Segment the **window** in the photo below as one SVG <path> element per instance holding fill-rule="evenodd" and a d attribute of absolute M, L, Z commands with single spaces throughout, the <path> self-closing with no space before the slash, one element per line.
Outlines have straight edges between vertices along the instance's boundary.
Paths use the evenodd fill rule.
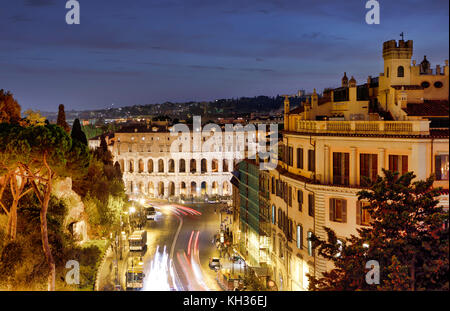
<path fill-rule="evenodd" d="M 310 231 L 309 230 L 307 234 L 308 240 L 308 254 L 309 256 L 313 256 L 313 252 L 312 241 L 310 239 L 312 236 L 312 232 Z"/>
<path fill-rule="evenodd" d="M 434 87 L 437 88 L 442 88 L 443 87 L 443 83 L 441 81 L 437 81 L 434 83 Z"/>
<path fill-rule="evenodd" d="M 277 224 L 278 222 L 278 227 L 281 229 L 283 219 L 282 217 L 282 213 L 281 209 L 278 209 L 278 220 Z"/>
<path fill-rule="evenodd" d="M 293 166 L 293 147 L 288 147 L 288 164 L 289 166 Z"/>
<path fill-rule="evenodd" d="M 389 170 L 394 172 L 398 172 L 402 175 L 408 172 L 408 156 L 394 155 L 389 155 Z"/>
<path fill-rule="evenodd" d="M 303 148 L 297 148 L 297 168 L 302 169 L 303 169 Z"/>
<path fill-rule="evenodd" d="M 387 67 L 386 72 L 386 77 L 389 77 L 389 67 Z"/>
<path fill-rule="evenodd" d="M 372 180 L 370 181 L 375 181 L 377 177 L 377 154 L 360 154 L 360 184 L 363 186 L 367 186 L 369 185 L 367 179 Z"/>
<path fill-rule="evenodd" d="M 346 200 L 342 199 L 338 199 L 332 198 L 330 200 L 329 209 L 329 213 L 330 221 L 338 222 L 342 223 L 346 223 L 347 214 L 346 205 Z"/>
<path fill-rule="evenodd" d="M 430 87 L 430 83 L 427 81 L 423 81 L 421 84 L 421 86 L 425 89 L 429 87 Z"/>
<path fill-rule="evenodd" d="M 302 245 L 303 229 L 301 225 L 297 225 L 296 236 L 297 248 L 300 249 L 302 248 Z"/>
<path fill-rule="evenodd" d="M 288 190 L 289 188 L 288 203 L 289 207 L 292 207 L 292 187 L 290 186 L 289 186 Z"/>
<path fill-rule="evenodd" d="M 302 211 L 303 199 L 303 194 L 302 190 L 297 190 L 297 199 L 299 207 L 298 208 L 300 212 Z"/>
<path fill-rule="evenodd" d="M 349 153 L 347 153 L 333 152 L 333 182 L 334 184 L 343 185 L 349 185 Z"/>
<path fill-rule="evenodd" d="M 272 224 L 275 224 L 276 222 L 276 209 L 275 205 L 272 205 Z"/>
<path fill-rule="evenodd" d="M 357 225 L 368 226 L 369 226 L 371 221 L 371 217 L 369 212 L 367 208 L 364 208 L 368 206 L 369 206 L 369 202 L 362 201 L 358 201 L 357 203 L 356 210 L 356 221 Z"/>
<path fill-rule="evenodd" d="M 309 195 L 308 193 L 308 215 L 312 217 L 314 217 L 314 194 L 310 193 Z"/>
<path fill-rule="evenodd" d="M 275 184 L 276 186 L 275 182 L 275 178 L 273 176 L 271 179 L 271 184 L 272 188 L 271 186 L 272 190 L 272 194 L 275 194 Z"/>
<path fill-rule="evenodd" d="M 446 155 L 436 155 L 435 158 L 435 168 L 436 180 L 449 180 L 449 156 L 448 154 Z"/>
<path fill-rule="evenodd" d="M 397 69 L 397 77 L 404 77 L 404 68 L 403 66 L 399 66 Z"/>
<path fill-rule="evenodd" d="M 308 150 L 308 170 L 311 171 L 315 171 L 315 151 L 313 150 Z"/>

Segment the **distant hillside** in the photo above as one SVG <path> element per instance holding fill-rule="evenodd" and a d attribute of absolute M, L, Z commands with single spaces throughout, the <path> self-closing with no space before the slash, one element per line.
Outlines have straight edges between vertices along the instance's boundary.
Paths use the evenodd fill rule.
<path fill-rule="evenodd" d="M 284 97 L 280 96 L 273 97 L 263 96 L 246 97 L 227 99 L 222 99 L 206 102 L 194 102 L 176 103 L 168 102 L 160 104 L 139 105 L 123 107 L 83 111 L 66 111 L 66 117 L 69 122 L 75 118 L 84 119 L 100 119 L 153 116 L 166 115 L 172 118 L 184 119 L 196 115 L 212 118 L 219 117 L 236 117 L 249 115 L 251 113 L 257 113 L 266 114 L 279 111 L 283 108 Z M 298 106 L 305 97 L 290 97 L 291 107 Z M 41 112 L 50 120 L 56 120 L 57 116 L 57 112 Z"/>

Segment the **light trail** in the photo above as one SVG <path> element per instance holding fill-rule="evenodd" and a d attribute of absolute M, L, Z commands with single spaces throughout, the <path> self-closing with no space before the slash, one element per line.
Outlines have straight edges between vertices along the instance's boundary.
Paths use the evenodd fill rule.
<path fill-rule="evenodd" d="M 170 286 L 168 281 L 169 271 L 169 265 L 168 254 L 166 250 L 166 246 L 165 245 L 161 254 L 159 251 L 159 244 L 156 249 L 155 255 L 154 259 L 150 262 L 150 267 L 146 269 L 146 275 L 144 279 L 144 285 L 143 290 L 148 291 L 170 291 Z"/>

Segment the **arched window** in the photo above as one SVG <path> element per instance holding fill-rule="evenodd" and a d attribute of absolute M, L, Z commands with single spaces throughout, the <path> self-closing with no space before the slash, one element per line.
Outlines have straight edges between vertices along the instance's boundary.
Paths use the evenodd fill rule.
<path fill-rule="evenodd" d="M 386 72 L 386 77 L 389 77 L 389 67 L 387 67 Z"/>
<path fill-rule="evenodd" d="M 404 68 L 403 66 L 399 66 L 397 69 L 397 77 L 404 77 Z"/>

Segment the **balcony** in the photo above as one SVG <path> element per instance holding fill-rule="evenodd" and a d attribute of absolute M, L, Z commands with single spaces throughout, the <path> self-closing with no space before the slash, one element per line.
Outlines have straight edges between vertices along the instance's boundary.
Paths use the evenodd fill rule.
<path fill-rule="evenodd" d="M 410 121 L 319 121 L 297 120 L 293 131 L 300 132 L 314 133 L 321 134 L 359 134 L 382 135 L 412 135 L 416 136 L 423 135 L 429 135 L 429 125 L 430 121 L 426 120 Z"/>

